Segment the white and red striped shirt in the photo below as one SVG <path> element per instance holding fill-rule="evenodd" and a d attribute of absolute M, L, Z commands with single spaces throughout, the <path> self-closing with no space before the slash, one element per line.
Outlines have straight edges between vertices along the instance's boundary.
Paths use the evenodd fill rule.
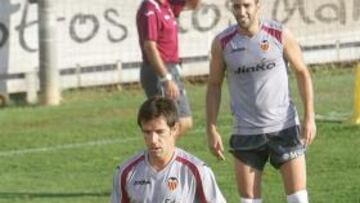
<path fill-rule="evenodd" d="M 113 180 L 113 189 L 111 199 L 111 203 L 125 203 L 129 202 L 134 203 L 191 203 L 195 202 L 204 203 L 224 203 L 226 202 L 217 184 L 212 170 L 196 157 L 181 149 L 176 148 L 174 155 L 166 167 L 160 171 L 154 170 L 149 163 L 147 151 L 139 153 L 126 161 L 116 169 Z"/>

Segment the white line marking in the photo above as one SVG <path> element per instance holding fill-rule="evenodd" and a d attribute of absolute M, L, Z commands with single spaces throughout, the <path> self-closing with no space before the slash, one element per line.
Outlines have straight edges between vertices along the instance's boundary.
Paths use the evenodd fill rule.
<path fill-rule="evenodd" d="M 122 139 L 104 140 L 87 142 L 83 143 L 68 144 L 53 146 L 38 148 L 32 148 L 19 150 L 15 150 L 0 152 L 0 157 L 8 157 L 18 155 L 30 154 L 31 153 L 46 152 L 55 151 L 65 149 L 70 149 L 87 147 L 92 146 L 107 145 L 121 143 L 125 143 L 133 141 L 137 141 L 140 140 L 140 137 L 133 137 L 135 138 Z"/>
<path fill-rule="evenodd" d="M 0 157 L 9 157 L 19 155 L 24 155 L 26 154 L 37 153 L 55 151 L 59 150 L 68 149 L 83 148 L 91 146 L 112 145 L 110 144 L 126 143 L 134 141 L 138 141 L 141 140 L 141 136 L 136 136 L 138 137 L 135 137 L 124 139 L 125 138 L 117 139 L 101 140 L 82 143 L 67 144 L 61 145 L 52 146 L 37 148 L 30 148 L 26 149 L 14 150 L 0 152 Z M 191 130 L 188 134 L 200 133 L 204 133 L 204 137 L 205 136 L 205 132 L 204 128 L 198 128 Z M 226 128 L 231 126 L 221 126 L 221 128 Z"/>

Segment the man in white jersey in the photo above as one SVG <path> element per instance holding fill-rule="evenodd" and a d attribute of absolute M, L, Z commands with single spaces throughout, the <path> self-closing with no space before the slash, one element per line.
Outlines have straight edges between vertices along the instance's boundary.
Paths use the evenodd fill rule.
<path fill-rule="evenodd" d="M 111 203 L 191 203 L 195 202 L 204 203 L 224 203 L 226 202 L 221 192 L 218 187 L 212 170 L 196 157 L 180 149 L 175 146 L 176 135 L 179 128 L 179 120 L 175 104 L 172 99 L 157 97 L 152 97 L 143 103 L 139 111 L 137 121 L 142 131 L 147 149 L 139 153 L 123 163 L 116 169 L 113 180 L 113 189 L 111 199 Z"/>
<path fill-rule="evenodd" d="M 314 115 L 312 82 L 310 74 L 303 61 L 301 50 L 295 39 L 288 29 L 284 28 L 281 24 L 271 20 L 263 20 L 259 18 L 259 11 L 260 5 L 259 0 L 231 0 L 233 13 L 238 23 L 226 29 L 215 38 L 212 45 L 212 54 L 206 100 L 207 118 L 207 131 L 210 148 L 213 154 L 220 159 L 224 159 L 222 142 L 221 137 L 217 130 L 216 124 L 221 96 L 221 88 L 224 77 L 226 76 L 231 99 L 231 108 L 234 118 L 233 132 L 230 141 L 230 150 L 234 156 L 235 172 L 238 189 L 243 203 L 261 203 L 261 177 L 263 169 L 268 159 L 275 168 L 280 169 L 288 202 L 295 203 L 308 203 L 308 197 L 306 187 L 306 178 L 305 149 L 312 141 L 316 133 Z M 287 70 L 288 72 L 287 62 L 289 62 L 297 80 L 298 87 L 304 107 L 304 114 L 303 121 L 300 125 L 296 109 L 290 97 Z"/>

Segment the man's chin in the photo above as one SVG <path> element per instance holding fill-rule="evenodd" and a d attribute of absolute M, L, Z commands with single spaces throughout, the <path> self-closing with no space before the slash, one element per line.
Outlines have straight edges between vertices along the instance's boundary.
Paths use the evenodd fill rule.
<path fill-rule="evenodd" d="M 158 149 L 150 149 L 148 150 L 150 155 L 152 156 L 161 157 L 162 153 L 163 150 L 160 148 L 156 148 Z"/>

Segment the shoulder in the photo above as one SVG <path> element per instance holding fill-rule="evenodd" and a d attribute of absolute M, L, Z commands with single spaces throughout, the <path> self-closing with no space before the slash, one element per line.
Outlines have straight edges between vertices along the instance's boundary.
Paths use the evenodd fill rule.
<path fill-rule="evenodd" d="M 116 169 L 121 173 L 128 171 L 129 171 L 135 167 L 143 161 L 145 160 L 145 158 L 144 151 L 142 151 L 135 155 L 134 155 L 120 164 L 118 165 Z"/>
<path fill-rule="evenodd" d="M 233 25 L 231 26 L 230 26 L 221 32 L 217 35 L 216 36 L 214 40 L 215 41 L 220 45 L 223 50 L 224 48 L 232 39 L 238 32 L 237 29 L 238 28 L 237 25 Z"/>
<path fill-rule="evenodd" d="M 222 31 L 216 35 L 217 40 L 218 39 L 222 39 L 227 37 L 231 35 L 233 35 L 237 33 L 237 25 L 232 25 L 226 28 Z"/>
<path fill-rule="evenodd" d="M 206 165 L 205 164 L 201 159 L 200 159 L 194 155 L 193 155 L 186 151 L 179 148 L 177 148 L 176 157 L 176 161 L 189 167 L 193 167 L 200 168 Z"/>
<path fill-rule="evenodd" d="M 265 27 L 275 29 L 281 31 L 283 30 L 284 26 L 283 24 L 277 21 L 270 19 L 264 19 L 266 20 L 262 20 L 262 27 Z"/>
<path fill-rule="evenodd" d="M 144 0 L 141 4 L 138 11 L 140 13 L 144 13 L 145 15 L 145 13 L 150 11 L 155 12 L 160 11 L 160 7 L 158 3 L 154 0 Z"/>
<path fill-rule="evenodd" d="M 283 42 L 284 28 L 283 24 L 280 23 L 276 21 L 272 20 L 262 20 L 262 23 L 261 30 L 274 38 L 280 43 L 282 44 Z"/>

